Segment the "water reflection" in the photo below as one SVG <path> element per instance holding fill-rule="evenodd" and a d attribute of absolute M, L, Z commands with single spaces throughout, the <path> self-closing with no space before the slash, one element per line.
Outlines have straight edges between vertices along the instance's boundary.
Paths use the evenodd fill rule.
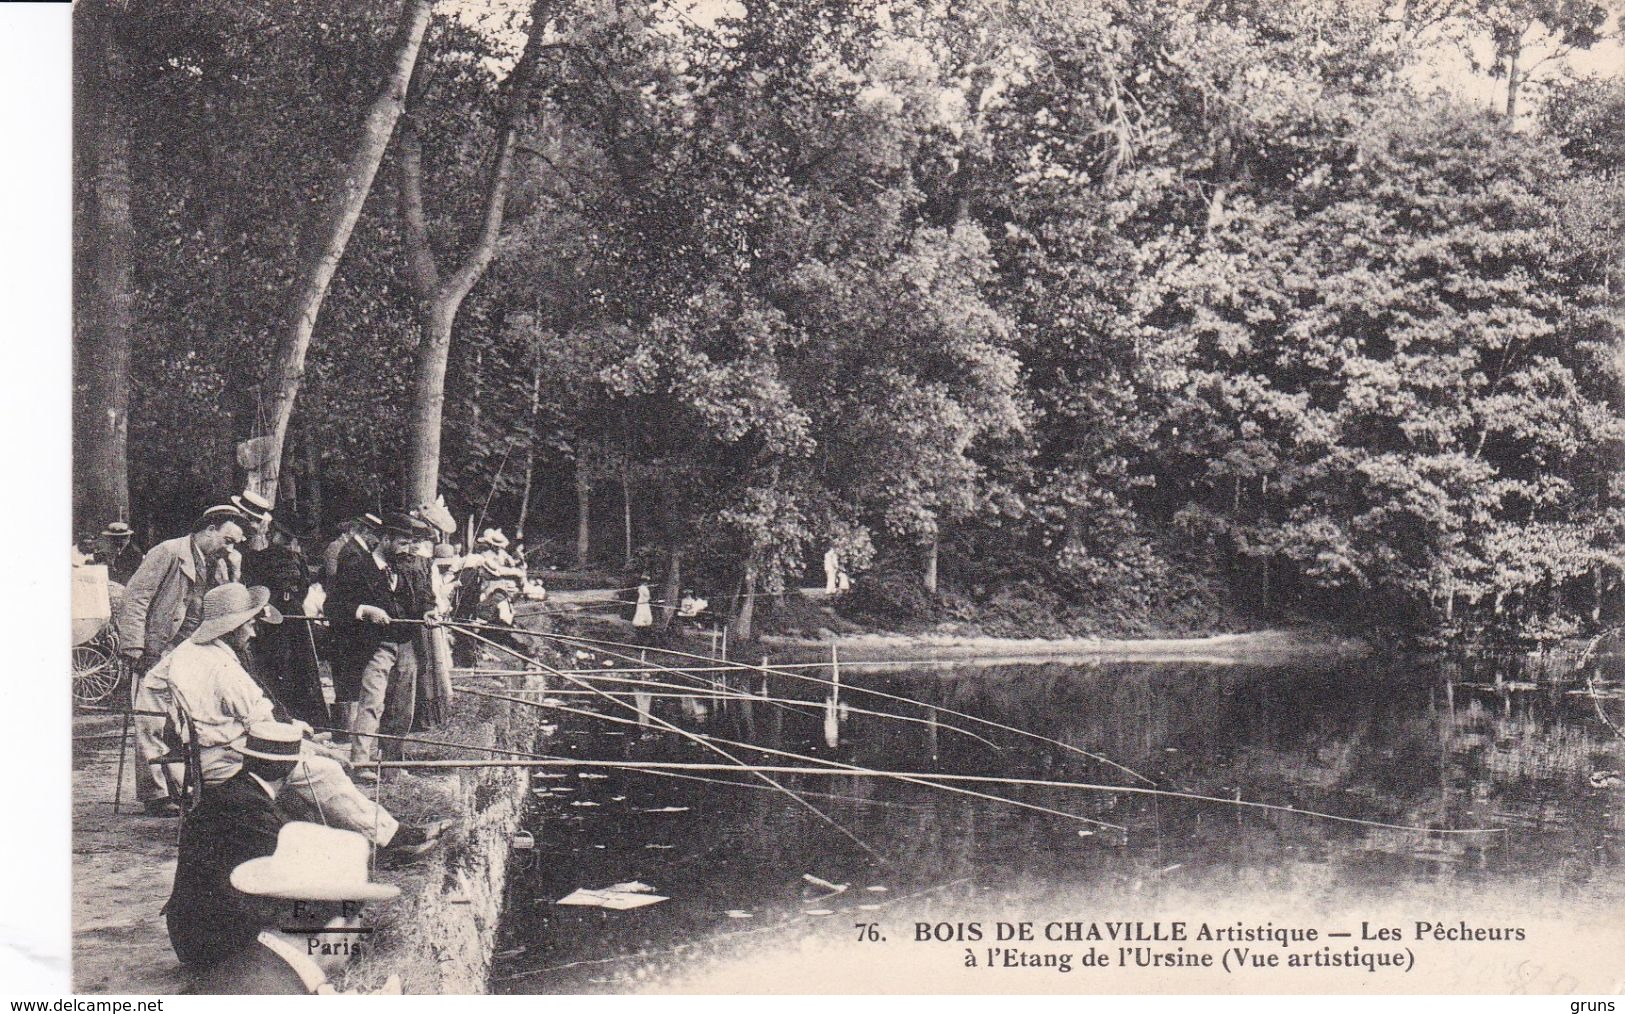
<path fill-rule="evenodd" d="M 872 891 L 870 902 L 841 898 L 847 912 L 950 883 L 1013 899 L 1130 892 L 1149 898 L 1176 880 L 1183 889 L 1312 892 L 1340 899 L 1379 897 L 1420 884 L 1466 898 L 1508 886 L 1603 912 L 1622 901 L 1619 790 L 1590 784 L 1593 771 L 1625 768 L 1621 747 L 1573 688 L 1457 670 L 1365 665 L 1277 668 L 1184 664 L 1001 665 L 863 676 L 848 666 L 840 690 L 773 676 L 690 697 L 626 694 L 618 717 L 657 718 L 711 735 L 874 768 L 1123 784 L 1125 775 L 1074 750 L 1110 757 L 1173 790 L 1286 805 L 1419 828 L 1507 827 L 1502 835 L 1443 835 L 1333 823 L 1298 815 L 1120 793 L 999 787 L 999 794 L 1127 828 L 1126 835 L 1079 833 L 1081 825 L 1042 814 L 903 782 L 866 778 L 775 775 L 888 860 L 883 865 L 761 780 L 723 787 L 716 772 L 659 776 L 628 771 L 538 781 L 528 822 L 538 842 L 512 878 L 494 988 L 515 992 L 625 990 L 653 981 L 697 950 L 766 945 L 785 919 L 826 911 L 814 880 Z M 547 750 L 600 758 L 714 761 L 716 754 L 649 727 L 610 737 L 594 719 L 569 717 Z M 634 880 L 652 884 L 673 900 L 631 913 L 558 907 L 552 903 L 572 890 Z M 956 712 L 1030 730 L 1075 750 L 974 726 Z M 912 697 L 914 708 L 866 695 L 863 687 Z M 870 712 L 906 714 L 912 721 L 894 721 Z"/>

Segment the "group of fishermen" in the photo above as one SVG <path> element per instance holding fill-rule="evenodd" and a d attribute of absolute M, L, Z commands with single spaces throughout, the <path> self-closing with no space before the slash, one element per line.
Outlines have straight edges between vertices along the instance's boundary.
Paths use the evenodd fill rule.
<path fill-rule="evenodd" d="M 402 760 L 403 737 L 448 719 L 452 646 L 442 620 L 480 610 L 526 578 L 499 531 L 489 528 L 466 557 L 447 541 L 455 529 L 443 504 L 353 519 L 326 548 L 317 573 L 304 558 L 301 533 L 279 521 L 270 502 L 247 491 L 199 514 L 186 534 L 156 544 L 131 571 L 114 619 L 130 673 L 138 798 L 146 815 L 182 817 L 174 891 L 164 911 L 171 942 L 196 992 L 332 992 L 326 977 L 360 949 L 359 903 L 393 896 L 397 888 L 368 881 L 367 858 L 373 847 L 386 867 L 409 862 L 432 847 L 452 823 L 402 824 L 362 788 L 379 780 L 378 760 Z M 332 673 L 334 716 L 322 688 L 314 620 L 325 614 L 326 654 Z"/>

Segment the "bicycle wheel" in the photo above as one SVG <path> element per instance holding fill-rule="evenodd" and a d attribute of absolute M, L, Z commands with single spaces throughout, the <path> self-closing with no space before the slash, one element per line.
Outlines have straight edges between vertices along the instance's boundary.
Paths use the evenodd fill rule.
<path fill-rule="evenodd" d="M 116 687 L 121 674 L 118 667 L 112 664 L 111 656 L 96 648 L 84 645 L 72 649 L 72 690 L 75 701 L 81 704 L 93 704 L 106 698 Z"/>

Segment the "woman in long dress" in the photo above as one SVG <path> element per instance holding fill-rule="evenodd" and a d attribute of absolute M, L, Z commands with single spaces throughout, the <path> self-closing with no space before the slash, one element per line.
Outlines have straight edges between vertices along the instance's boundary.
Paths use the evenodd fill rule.
<path fill-rule="evenodd" d="M 653 619 L 651 605 L 652 598 L 649 583 L 649 575 L 646 573 L 641 576 L 637 591 L 636 603 L 632 623 L 635 628 L 647 628 L 653 626 Z"/>

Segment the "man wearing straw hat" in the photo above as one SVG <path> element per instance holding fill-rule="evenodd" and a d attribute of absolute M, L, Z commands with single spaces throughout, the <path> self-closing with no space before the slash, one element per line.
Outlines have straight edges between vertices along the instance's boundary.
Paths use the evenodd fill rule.
<path fill-rule="evenodd" d="M 122 652 L 130 658 L 132 706 L 137 712 L 167 711 L 167 704 L 145 676 L 165 654 L 184 641 L 201 620 L 203 598 L 208 590 L 230 580 L 230 557 L 236 545 L 244 540 L 247 518 L 234 506 L 222 505 L 208 510 L 193 524 L 191 534 L 159 543 L 149 550 L 129 582 L 116 621 Z M 162 784 L 143 774 L 163 751 L 162 720 L 139 714 L 134 720 L 137 761 L 137 796 L 149 815 L 174 816 L 179 813 Z"/>
<path fill-rule="evenodd" d="M 125 521 L 113 521 L 102 530 L 100 543 L 95 554 L 95 562 L 108 566 L 108 580 L 123 585 L 127 585 L 142 561 L 143 554 L 132 544 L 133 531 Z"/>
<path fill-rule="evenodd" d="M 364 902 L 390 900 L 399 894 L 399 887 L 370 880 L 367 867 L 368 844 L 357 834 L 296 821 L 281 826 L 273 852 L 241 863 L 229 876 L 233 889 L 262 903 L 258 930 L 248 944 L 195 976 L 190 993 L 214 995 L 329 995 L 339 993 L 328 981 L 367 945 L 360 912 Z M 400 994 L 399 979 L 392 975 L 381 993 Z"/>
<path fill-rule="evenodd" d="M 273 853 L 284 819 L 275 811 L 274 800 L 300 758 L 302 733 L 295 725 L 263 721 L 251 727 L 235 749 L 243 759 L 239 772 L 210 788 L 182 821 L 174 885 L 164 912 L 171 944 L 182 964 L 191 968 L 211 964 L 252 943 L 259 926 L 259 915 L 254 900 L 231 887 L 230 873 L 245 860 Z"/>
<path fill-rule="evenodd" d="M 238 746 L 249 727 L 275 720 L 273 702 L 240 664 L 258 621 L 281 623 L 280 613 L 268 606 L 269 590 L 230 583 L 211 590 L 205 597 L 203 621 L 191 637 L 148 675 L 166 686 L 178 726 L 182 709 L 196 730 L 205 796 L 242 769 L 244 755 Z M 414 856 L 425 850 L 445 828 L 444 823 L 425 827 L 401 826 L 385 809 L 363 795 L 336 760 L 317 751 L 313 744 L 304 743 L 281 802 L 328 824 L 358 832 L 398 856 Z M 308 724 L 295 722 L 303 732 L 310 732 Z"/>

